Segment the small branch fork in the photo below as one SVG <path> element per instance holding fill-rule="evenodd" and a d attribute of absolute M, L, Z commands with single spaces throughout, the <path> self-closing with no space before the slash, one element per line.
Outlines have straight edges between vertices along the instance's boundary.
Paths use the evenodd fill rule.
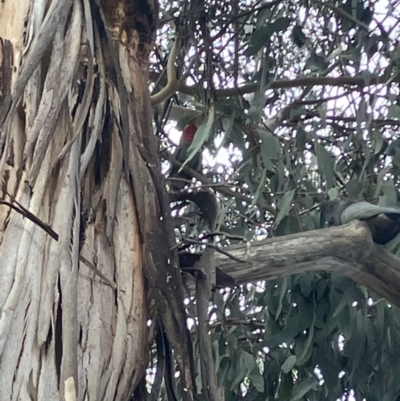
<path fill-rule="evenodd" d="M 9 194 L 7 193 L 11 200 L 10 202 L 5 200 L 0 200 L 0 205 L 4 205 L 9 207 L 38 226 L 47 233 L 50 237 L 58 242 L 59 236 L 49 225 L 45 223 L 39 218 L 28 210 L 17 201 Z M 79 260 L 92 270 L 96 274 L 108 285 L 115 290 L 117 288 L 116 284 L 109 279 L 90 262 L 86 258 L 79 254 Z"/>
<path fill-rule="evenodd" d="M 28 210 L 13 198 L 11 195 L 7 194 L 11 198 L 11 202 L 6 201 L 4 200 L 0 200 L 0 204 L 6 205 L 20 214 L 24 217 L 28 219 L 41 228 L 52 238 L 56 241 L 58 241 L 59 236 L 49 225 L 45 223 L 35 215 Z"/>

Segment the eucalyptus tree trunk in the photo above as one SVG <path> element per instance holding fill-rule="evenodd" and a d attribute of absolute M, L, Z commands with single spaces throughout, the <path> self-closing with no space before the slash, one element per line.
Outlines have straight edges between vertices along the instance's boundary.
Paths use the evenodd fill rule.
<path fill-rule="evenodd" d="M 191 352 L 180 304 L 179 273 L 170 245 L 172 240 L 165 193 L 151 125 L 151 109 L 148 91 L 148 60 L 155 36 L 157 8 L 151 1 L 27 0 L 5 0 L 0 3 L 0 309 L 0 400 L 74 400 L 116 400 L 129 400 L 145 375 L 155 322 L 158 315 L 172 345 L 189 401 L 193 391 L 192 370 L 184 365 L 185 353 Z M 148 307 L 150 298 L 156 299 L 155 308 Z M 153 324 L 148 327 L 149 315 Z"/>

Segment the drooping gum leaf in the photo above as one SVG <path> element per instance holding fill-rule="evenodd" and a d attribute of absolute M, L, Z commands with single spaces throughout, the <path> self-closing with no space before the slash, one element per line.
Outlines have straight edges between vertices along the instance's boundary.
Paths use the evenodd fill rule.
<path fill-rule="evenodd" d="M 200 125 L 200 126 L 196 132 L 195 136 L 193 141 L 188 149 L 188 157 L 184 163 L 183 163 L 181 168 L 187 164 L 198 152 L 200 152 L 203 145 L 210 135 L 211 129 L 214 122 L 215 112 L 214 108 L 212 105 L 206 120 L 205 124 Z"/>
<path fill-rule="evenodd" d="M 328 189 L 333 187 L 335 182 L 334 171 L 334 159 L 331 153 L 327 151 L 325 147 L 321 146 L 318 142 L 314 146 L 317 157 L 319 167 L 323 173 L 325 177 L 327 184 Z"/>
<path fill-rule="evenodd" d="M 282 219 L 287 215 L 290 210 L 292 201 L 295 193 L 295 190 L 290 190 L 284 194 L 278 206 L 279 211 L 278 212 L 275 223 L 275 226 L 278 226 Z"/>
<path fill-rule="evenodd" d="M 301 398 L 311 390 L 315 390 L 318 388 L 318 384 L 317 380 L 313 377 L 309 377 L 304 380 L 301 381 L 299 385 L 295 386 L 292 392 L 292 396 L 291 400 L 294 401 L 300 400 Z"/>

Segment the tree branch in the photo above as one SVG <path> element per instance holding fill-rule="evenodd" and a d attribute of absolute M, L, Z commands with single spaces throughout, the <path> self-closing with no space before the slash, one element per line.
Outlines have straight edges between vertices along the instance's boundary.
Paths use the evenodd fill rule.
<path fill-rule="evenodd" d="M 351 86 L 366 87 L 379 84 L 383 84 L 387 81 L 387 77 L 383 75 L 381 76 L 375 76 L 371 75 L 370 77 L 361 76 L 321 77 L 303 77 L 291 80 L 285 79 L 276 80 L 269 85 L 269 89 L 285 89 L 298 87 L 325 86 Z M 224 98 L 225 97 L 239 96 L 255 92 L 257 88 L 257 84 L 246 84 L 238 88 L 218 89 L 215 92 L 215 96 Z M 181 82 L 177 91 L 187 95 L 194 96 L 198 91 L 198 86 L 189 86 Z M 150 77 L 151 81 L 156 81 L 159 75 L 158 73 L 151 72 Z M 396 78 L 397 83 L 400 79 Z"/>
<path fill-rule="evenodd" d="M 339 273 L 348 277 L 378 294 L 394 304 L 400 307 L 400 260 L 380 246 L 373 243 L 367 224 L 359 221 L 354 221 L 346 225 L 273 238 L 244 245 L 229 248 L 229 253 L 242 260 L 246 260 L 246 263 L 238 263 L 221 254 L 216 254 L 216 265 L 223 271 L 231 276 L 240 284 L 262 280 L 271 280 L 305 272 L 323 270 Z"/>

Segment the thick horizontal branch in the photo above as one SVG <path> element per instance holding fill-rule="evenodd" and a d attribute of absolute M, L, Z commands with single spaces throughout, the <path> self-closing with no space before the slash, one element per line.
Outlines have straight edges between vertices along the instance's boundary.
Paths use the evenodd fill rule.
<path fill-rule="evenodd" d="M 380 246 L 373 243 L 370 231 L 367 225 L 359 221 L 354 221 L 346 225 L 274 238 L 229 248 L 229 253 L 244 262 L 239 263 L 224 255 L 216 254 L 216 264 L 224 272 L 232 276 L 239 284 L 280 278 L 294 274 L 322 270 L 334 272 L 344 275 L 375 292 L 400 308 L 400 260 Z"/>

